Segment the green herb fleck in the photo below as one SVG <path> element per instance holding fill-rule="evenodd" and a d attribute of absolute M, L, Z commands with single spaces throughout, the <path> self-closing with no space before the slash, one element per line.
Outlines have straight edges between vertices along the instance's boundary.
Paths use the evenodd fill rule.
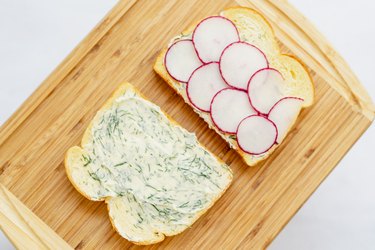
<path fill-rule="evenodd" d="M 236 140 L 236 135 L 230 135 L 229 138 L 233 140 Z"/>
<path fill-rule="evenodd" d="M 126 161 L 119 163 L 114 165 L 113 167 L 118 167 L 123 165 L 127 163 Z"/>
<path fill-rule="evenodd" d="M 101 182 L 101 181 L 97 174 L 92 172 L 89 172 L 89 174 L 91 177 L 93 179 L 99 182 Z"/>
<path fill-rule="evenodd" d="M 85 167 L 91 163 L 92 161 L 91 157 L 89 156 L 82 155 L 83 161 L 84 161 L 84 165 L 83 166 Z"/>

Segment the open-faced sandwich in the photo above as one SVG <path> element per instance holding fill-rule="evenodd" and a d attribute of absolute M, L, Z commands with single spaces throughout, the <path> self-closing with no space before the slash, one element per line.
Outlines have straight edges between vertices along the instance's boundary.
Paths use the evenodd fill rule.
<path fill-rule="evenodd" d="M 153 69 L 191 105 L 198 114 L 241 155 L 248 165 L 252 166 L 269 156 L 284 139 L 296 120 L 302 108 L 312 105 L 314 97 L 314 88 L 310 77 L 304 66 L 295 58 L 281 53 L 272 29 L 268 22 L 257 12 L 248 8 L 237 7 L 222 11 L 220 15 L 207 17 L 171 40 L 170 45 L 159 54 Z"/>
<path fill-rule="evenodd" d="M 192 225 L 204 212 L 208 210 L 230 185 L 232 178 L 232 173 L 228 166 L 218 159 L 201 145 L 197 140 L 196 136 L 182 128 L 161 111 L 159 107 L 147 100 L 131 84 L 123 84 L 98 112 L 85 132 L 80 146 L 76 146 L 69 149 L 66 155 L 65 162 L 66 171 L 69 179 L 76 189 L 87 198 L 94 201 L 105 201 L 108 207 L 110 219 L 114 228 L 118 231 L 120 235 L 136 244 L 152 244 L 162 241 L 166 236 L 177 235 Z"/>

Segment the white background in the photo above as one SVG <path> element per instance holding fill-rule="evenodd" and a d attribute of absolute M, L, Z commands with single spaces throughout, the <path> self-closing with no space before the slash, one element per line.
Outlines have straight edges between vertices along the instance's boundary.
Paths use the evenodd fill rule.
<path fill-rule="evenodd" d="M 111 0 L 66 0 L 62 1 L 40 0 L 26 1 L 0 0 L 0 125 L 4 122 L 16 109 L 84 37 L 117 1 Z M 271 250 L 306 250 L 315 249 L 324 250 L 375 249 L 375 164 L 372 156 L 375 152 L 375 129 L 373 125 L 364 135 L 291 221 L 270 246 Z M 371 95 L 375 100 L 374 62 L 375 54 L 375 2 L 368 0 L 289 0 L 323 32 L 336 48 L 346 59 L 357 74 Z M 0 231 L 0 249 L 13 249 L 13 248 Z"/>

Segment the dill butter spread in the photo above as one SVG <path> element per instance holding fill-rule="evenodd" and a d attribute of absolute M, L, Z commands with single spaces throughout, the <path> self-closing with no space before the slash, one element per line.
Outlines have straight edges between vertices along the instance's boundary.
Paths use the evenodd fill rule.
<path fill-rule="evenodd" d="M 70 169 L 70 178 L 75 186 L 93 200 L 101 200 L 106 199 L 110 209 L 110 215 L 116 228 L 127 227 L 127 231 L 122 231 L 126 238 L 137 241 L 137 232 L 143 235 L 146 231 L 153 234 L 155 230 L 165 234 L 173 234 L 181 231 L 193 223 L 201 213 L 208 209 L 227 187 L 232 179 L 231 171 L 224 163 L 220 163 L 216 158 L 199 144 L 195 135 L 172 123 L 157 106 L 141 97 L 131 88 L 115 98 L 110 105 L 98 112 L 90 128 L 78 161 L 73 164 L 69 164 L 69 152 L 66 166 L 73 165 Z"/>

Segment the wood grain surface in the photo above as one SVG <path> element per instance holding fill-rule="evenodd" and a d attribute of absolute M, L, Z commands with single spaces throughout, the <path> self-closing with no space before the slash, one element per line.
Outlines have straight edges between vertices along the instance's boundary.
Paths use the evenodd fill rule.
<path fill-rule="evenodd" d="M 7 236 L 13 243 L 17 249 L 72 249 L 70 245 L 59 236 L 49 227 L 34 214 L 10 192 L 2 185 L 0 183 L 0 227 L 7 235 Z"/>
<path fill-rule="evenodd" d="M 139 248 L 123 239 L 111 228 L 105 203 L 88 201 L 76 191 L 66 177 L 63 163 L 65 151 L 73 145 L 78 145 L 86 127 L 97 111 L 121 82 L 128 81 L 140 89 L 143 94 L 158 105 L 184 127 L 196 133 L 201 143 L 229 164 L 234 172 L 234 183 L 219 201 L 189 229 L 177 236 L 167 238 L 164 242 L 150 247 L 183 248 L 191 249 L 208 248 L 232 248 L 264 249 L 302 205 L 372 122 L 375 110 L 371 100 L 345 62 L 313 26 L 286 1 L 274 0 L 206 0 L 129 0 L 120 2 L 107 16 L 3 126 L 0 130 L 0 181 L 4 190 L 9 190 L 37 216 L 71 246 L 78 249 Z M 152 71 L 152 66 L 157 55 L 170 38 L 198 20 L 218 12 L 224 8 L 238 5 L 252 7 L 258 10 L 272 23 L 283 52 L 296 54 L 309 68 L 316 88 L 316 103 L 300 115 L 296 126 L 283 143 L 266 161 L 253 168 L 248 167 L 234 151 L 198 117 L 168 85 Z M 20 237 L 10 237 L 13 242 L 23 240 L 20 232 Z M 23 218 L 27 221 L 30 215 L 26 214 Z M 7 214 L 9 221 L 14 218 Z"/>

